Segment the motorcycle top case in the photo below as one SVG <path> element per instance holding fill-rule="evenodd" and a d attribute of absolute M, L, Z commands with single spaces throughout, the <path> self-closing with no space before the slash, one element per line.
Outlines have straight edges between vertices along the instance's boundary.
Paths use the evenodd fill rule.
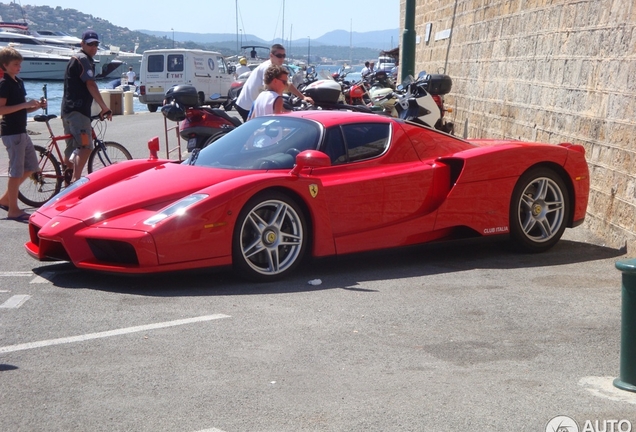
<path fill-rule="evenodd" d="M 426 79 L 427 91 L 432 95 L 444 95 L 450 92 L 452 87 L 452 81 L 450 76 L 442 74 L 429 74 Z"/>
<path fill-rule="evenodd" d="M 195 87 L 191 85 L 178 85 L 172 87 L 166 92 L 165 97 L 165 104 L 169 103 L 173 100 L 181 106 L 184 107 L 196 107 L 200 105 L 199 100 L 199 96 L 197 91 Z"/>
<path fill-rule="evenodd" d="M 334 104 L 338 102 L 339 97 L 341 93 L 341 87 L 339 83 L 331 80 L 319 80 L 308 85 L 303 91 L 308 96 L 312 98 L 316 104 L 325 103 Z"/>

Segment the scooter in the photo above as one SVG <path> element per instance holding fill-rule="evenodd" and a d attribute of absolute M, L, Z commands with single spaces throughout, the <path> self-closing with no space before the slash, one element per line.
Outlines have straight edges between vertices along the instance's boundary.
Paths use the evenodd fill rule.
<path fill-rule="evenodd" d="M 333 77 L 325 71 L 321 71 L 319 76 L 316 77 L 314 68 L 309 68 L 304 82 L 297 87 L 303 94 L 312 98 L 314 102 L 310 109 L 337 110 L 345 110 L 370 113 L 374 111 L 365 105 L 356 105 L 346 103 L 341 83 L 335 81 Z"/>
<path fill-rule="evenodd" d="M 379 71 L 374 73 L 370 80 L 370 88 L 368 91 L 369 97 L 375 111 L 379 111 L 392 116 L 397 116 L 394 106 L 397 102 L 397 94 L 395 93 L 396 87 L 392 80 L 385 71 Z"/>
<path fill-rule="evenodd" d="M 443 95 L 449 93 L 452 87 L 452 80 L 448 75 L 438 74 L 428 74 L 425 72 L 421 72 L 416 80 L 409 76 L 397 89 L 405 92 L 397 97 L 398 98 L 395 108 L 398 117 L 407 120 L 426 125 L 450 134 L 454 134 L 454 123 L 448 122 L 444 118 L 444 113 L 452 111 L 444 107 Z"/>
<path fill-rule="evenodd" d="M 240 119 L 228 115 L 223 109 L 211 107 L 219 104 L 214 102 L 221 94 L 212 94 L 209 101 L 200 101 L 195 87 L 190 85 L 173 86 L 166 92 L 163 106 L 160 111 L 168 120 L 179 122 L 179 135 L 187 141 L 187 149 L 190 153 L 202 149 L 230 131 L 242 124 Z"/>

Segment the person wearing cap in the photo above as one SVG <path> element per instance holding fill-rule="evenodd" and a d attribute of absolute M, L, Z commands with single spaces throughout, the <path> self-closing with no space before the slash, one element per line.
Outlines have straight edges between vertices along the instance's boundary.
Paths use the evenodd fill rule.
<path fill-rule="evenodd" d="M 247 65 L 247 61 L 245 57 L 240 57 L 239 62 L 240 66 L 237 67 L 235 73 L 235 78 L 237 78 L 242 74 L 251 70 Z"/>
<path fill-rule="evenodd" d="M 98 34 L 92 30 L 87 30 L 82 35 L 81 50 L 71 57 L 65 72 L 63 96 L 61 114 L 65 134 L 70 134 L 74 137 L 66 140 L 65 158 L 64 162 L 67 168 L 73 170 L 71 183 L 79 179 L 93 147 L 91 128 L 91 108 L 94 101 L 98 104 L 101 110 L 99 115 L 101 119 L 112 120 L 112 113 L 101 96 L 95 77 L 95 67 L 93 58 L 97 53 L 99 42 Z"/>

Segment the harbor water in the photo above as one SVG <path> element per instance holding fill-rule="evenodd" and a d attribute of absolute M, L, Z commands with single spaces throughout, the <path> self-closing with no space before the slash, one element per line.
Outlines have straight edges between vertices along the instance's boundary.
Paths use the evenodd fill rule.
<path fill-rule="evenodd" d="M 44 85 L 46 89 L 48 104 L 48 114 L 54 114 L 60 116 L 61 107 L 63 92 L 63 81 L 29 81 L 24 81 L 27 99 L 38 99 L 44 96 Z M 140 112 L 148 112 L 147 105 L 139 102 L 138 97 L 133 97 L 133 110 L 135 113 Z M 113 90 L 109 80 L 96 81 L 100 90 Z M 43 114 L 43 110 L 39 110 L 29 114 L 29 118 L 39 114 Z"/>

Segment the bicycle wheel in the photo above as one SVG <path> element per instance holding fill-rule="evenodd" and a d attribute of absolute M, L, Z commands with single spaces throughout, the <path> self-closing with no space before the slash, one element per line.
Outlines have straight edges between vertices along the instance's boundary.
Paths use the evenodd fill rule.
<path fill-rule="evenodd" d="M 60 164 L 54 156 L 43 147 L 36 145 L 34 147 L 38 155 L 39 163 L 39 171 L 33 174 L 20 185 L 18 197 L 20 201 L 27 205 L 34 207 L 39 207 L 48 201 L 61 190 L 63 179 L 61 172 Z"/>
<path fill-rule="evenodd" d="M 132 156 L 128 150 L 122 145 L 118 143 L 110 141 L 108 141 L 101 143 L 95 142 L 95 147 L 89 157 L 87 170 L 89 174 L 106 166 L 125 160 L 131 160 Z"/>

